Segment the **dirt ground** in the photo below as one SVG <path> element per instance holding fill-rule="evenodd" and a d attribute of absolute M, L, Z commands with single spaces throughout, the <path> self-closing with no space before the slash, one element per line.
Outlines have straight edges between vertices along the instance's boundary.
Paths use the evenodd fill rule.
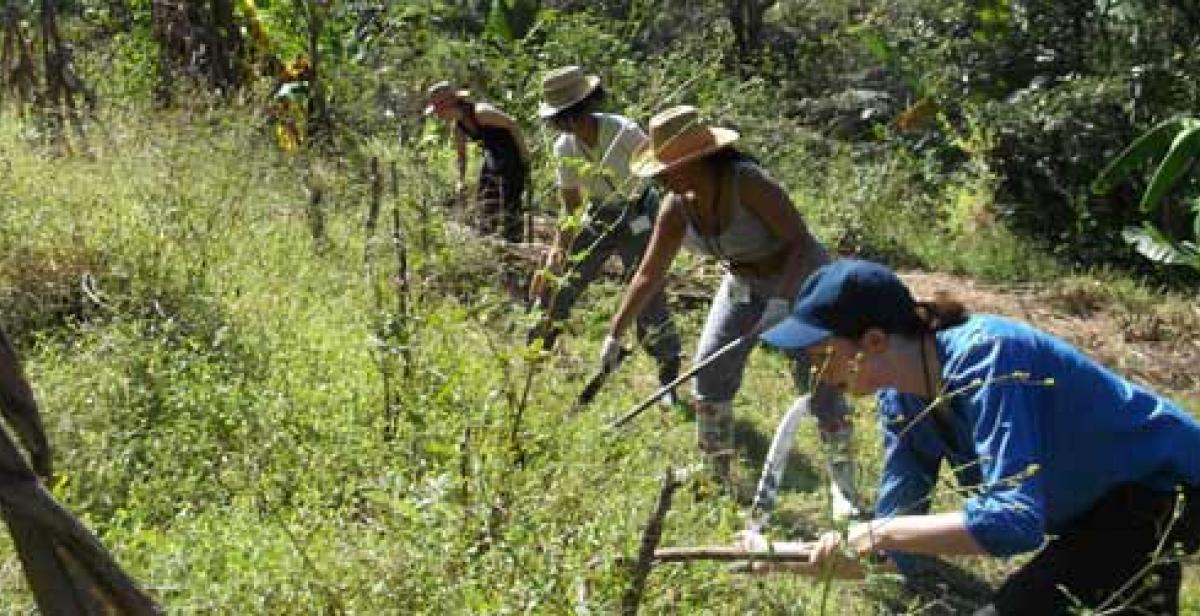
<path fill-rule="evenodd" d="M 965 277 L 929 272 L 901 272 L 901 276 L 917 298 L 930 298 L 942 291 L 964 303 L 970 311 L 992 313 L 1022 320 L 1069 341 L 1119 373 L 1176 399 L 1194 405 L 1200 404 L 1200 301 L 1188 305 L 1174 299 L 1174 305 L 1147 310 L 1130 310 L 1105 301 L 1103 293 L 1080 282 L 1025 288 L 984 284 Z M 526 244 L 506 245 L 508 258 L 502 267 L 518 269 L 526 278 L 540 263 L 553 234 L 552 221 L 539 217 L 527 222 L 534 241 Z M 670 286 L 675 303 L 697 308 L 707 305 L 712 281 L 685 280 L 692 274 L 677 274 Z M 619 270 L 614 260 L 606 272 L 613 280 L 618 277 Z"/>
<path fill-rule="evenodd" d="M 973 312 L 986 312 L 1020 319 L 1071 342 L 1116 371 L 1166 394 L 1195 398 L 1200 396 L 1200 315 L 1200 304 L 1189 305 L 1191 313 L 1166 318 L 1159 314 L 1132 314 L 1104 304 L 1083 299 L 1075 300 L 1061 289 L 1022 290 L 985 285 L 969 279 L 940 273 L 909 272 L 900 274 L 919 299 L 933 296 L 938 292 L 945 292 L 962 302 Z"/>

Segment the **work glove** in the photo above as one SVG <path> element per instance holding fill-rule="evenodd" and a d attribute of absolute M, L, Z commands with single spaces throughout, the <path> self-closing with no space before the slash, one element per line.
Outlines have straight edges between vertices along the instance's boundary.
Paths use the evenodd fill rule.
<path fill-rule="evenodd" d="M 602 347 L 600 360 L 602 368 L 607 372 L 615 369 L 622 359 L 623 351 L 619 340 L 609 334 L 605 339 Z"/>
<path fill-rule="evenodd" d="M 755 327 L 755 331 L 759 333 L 765 332 L 786 319 L 791 314 L 791 309 L 790 302 L 783 298 L 776 297 L 769 299 L 763 312 L 758 322 Z"/>

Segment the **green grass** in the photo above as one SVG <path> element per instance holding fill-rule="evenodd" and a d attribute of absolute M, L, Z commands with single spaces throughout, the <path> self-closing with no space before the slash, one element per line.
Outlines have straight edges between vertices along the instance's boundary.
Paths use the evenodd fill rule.
<path fill-rule="evenodd" d="M 633 555 L 664 469 L 697 463 L 693 423 L 653 408 L 622 433 L 604 433 L 602 425 L 654 388 L 653 363 L 641 354 L 575 419 L 564 417 L 590 366 L 619 290 L 597 284 L 559 352 L 538 370 L 514 440 L 515 411 L 530 364 L 519 347 L 528 317 L 494 285 L 502 264 L 492 249 L 454 234 L 434 208 L 427 250 L 418 245 L 420 206 L 441 203 L 444 168 L 426 169 L 406 151 L 379 146 L 374 151 L 398 162 L 402 191 L 386 198 L 384 222 L 367 260 L 362 222 L 368 203 L 361 163 L 322 163 L 325 238 L 314 242 L 304 185 L 308 163 L 276 154 L 266 135 L 236 108 L 185 120 L 181 113 L 111 117 L 93 158 L 49 156 L 6 121 L 0 133 L 0 149 L 10 172 L 0 186 L 0 294 L 4 326 L 15 335 L 42 406 L 61 475 L 53 492 L 99 534 L 121 563 L 174 613 L 304 614 L 339 609 L 358 614 L 463 613 L 569 613 L 584 603 L 593 614 L 614 612 L 627 583 L 624 559 Z M 863 587 L 780 576 L 757 578 L 730 574 L 717 564 L 655 569 L 643 602 L 645 613 L 869 613 L 905 601 L 886 578 Z M 776 419 L 793 395 L 781 356 L 757 352 L 737 405 L 745 457 L 739 475 L 751 485 Z M 724 544 L 742 524 L 739 503 L 689 486 L 679 491 L 663 535 L 666 545 Z M 802 534 L 828 525 L 814 426 L 803 429 L 779 515 L 782 534 Z M 872 201 L 861 237 L 932 260 L 937 243 L 887 224 L 885 201 Z M 415 276 L 412 314 L 398 315 L 389 229 L 393 207 L 403 222 Z M 1016 249 L 999 239 L 974 251 L 959 247 L 959 269 L 1019 278 L 1029 266 L 1014 264 Z M 819 233 L 843 224 L 831 194 L 856 171 L 848 166 L 810 189 L 797 175 L 788 184 L 817 207 L 812 218 Z M 12 550 L 0 547 L 0 591 L 8 614 L 33 610 Z M 864 402 L 856 418 L 866 477 L 880 465 L 871 411 Z M 693 311 L 679 315 L 689 348 L 704 315 Z M 899 181 L 878 173 L 874 185 L 899 200 L 907 193 Z M 969 568 L 995 580 L 1005 565 L 974 559 Z M 87 276 L 96 280 L 90 297 L 78 289 Z M 386 409 L 383 365 L 395 406 Z M 411 354 L 411 377 L 403 378 L 404 348 Z"/>

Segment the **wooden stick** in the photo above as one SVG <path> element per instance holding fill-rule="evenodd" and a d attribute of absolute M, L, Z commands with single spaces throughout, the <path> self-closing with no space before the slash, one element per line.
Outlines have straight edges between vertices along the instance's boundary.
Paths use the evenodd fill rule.
<path fill-rule="evenodd" d="M 806 544 L 797 549 L 762 551 L 749 551 L 741 548 L 718 546 L 677 547 L 657 549 L 654 553 L 654 559 L 661 563 L 672 563 L 696 561 L 742 561 L 740 560 L 767 562 L 807 562 L 811 560 L 812 548 Z"/>
<path fill-rule="evenodd" d="M 633 565 L 630 585 L 623 596 L 621 613 L 625 616 L 635 616 L 638 612 L 646 581 L 651 569 L 656 552 L 656 548 L 661 538 L 663 521 L 670 508 L 674 491 L 679 487 L 680 483 L 673 470 L 669 466 L 665 473 L 655 509 L 651 516 L 643 533 L 637 560 Z"/>
<path fill-rule="evenodd" d="M 382 176 L 378 157 L 372 157 L 369 162 L 368 176 L 370 184 L 370 196 L 368 214 L 365 223 L 366 236 L 368 243 L 375 233 L 381 208 L 384 189 Z"/>

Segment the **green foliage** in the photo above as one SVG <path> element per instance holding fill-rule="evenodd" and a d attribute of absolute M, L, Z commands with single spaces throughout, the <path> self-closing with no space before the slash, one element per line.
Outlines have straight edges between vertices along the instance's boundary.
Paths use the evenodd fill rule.
<path fill-rule="evenodd" d="M 513 41 L 524 39 L 536 23 L 541 4 L 541 0 L 492 0 L 487 22 L 486 32 L 491 35 L 507 41 Z"/>
<path fill-rule="evenodd" d="M 1103 170 L 1093 184 L 1093 190 L 1098 193 L 1110 191 L 1116 182 L 1152 160 L 1160 159 L 1139 204 L 1141 211 L 1152 215 L 1160 209 L 1166 196 L 1172 191 L 1189 170 L 1194 168 L 1200 158 L 1200 118 L 1176 118 L 1160 123 L 1136 139 Z M 1151 260 L 1167 264 L 1184 264 L 1200 271 L 1200 250 L 1196 247 L 1200 238 L 1200 195 L 1193 195 L 1191 210 L 1193 218 L 1192 240 L 1174 240 L 1147 224 L 1139 228 L 1126 228 L 1124 238 L 1142 255 Z"/>
<path fill-rule="evenodd" d="M 733 58 L 721 3 L 605 2 L 601 10 L 556 0 L 504 33 L 488 30 L 488 15 L 534 3 L 474 1 L 331 3 L 321 40 L 323 73 L 338 136 L 326 159 L 276 153 L 263 107 L 275 85 L 261 81 L 228 100 L 184 88 L 179 110 L 149 111 L 156 50 L 149 37 L 149 1 L 136 1 L 132 31 L 84 40 L 78 57 L 105 104 L 95 122 L 90 157 L 57 158 L 38 149 L 30 124 L 8 118 L 0 124 L 0 317 L 26 356 L 64 476 L 54 491 L 173 612 L 277 614 L 339 613 L 607 613 L 615 610 L 663 467 L 695 464 L 694 426 L 668 413 L 647 413 L 632 430 L 613 435 L 599 429 L 656 384 L 649 358 L 635 356 L 582 416 L 564 419 L 620 295 L 617 284 L 595 285 L 554 355 L 538 363 L 521 346 L 530 319 L 497 284 L 514 266 L 497 248 L 462 232 L 461 212 L 446 207 L 455 159 L 443 126 L 420 115 L 426 85 L 452 78 L 515 116 L 534 147 L 537 208 L 556 211 L 547 149 L 555 133 L 534 118 L 542 72 L 571 62 L 602 76 L 612 109 L 641 121 L 668 104 L 697 103 L 712 121 L 739 129 L 742 141 L 788 189 L 807 222 L 826 245 L 904 266 L 966 273 L 990 281 L 1059 280 L 1086 246 L 1099 261 L 1115 228 L 1086 199 L 1088 182 L 1133 132 L 1134 120 L 1196 98 L 1171 78 L 1192 60 L 1167 61 L 1142 38 L 1109 53 L 1113 76 L 1051 74 L 1034 86 L 1027 44 L 1070 33 L 1063 20 L 1033 39 L 1016 3 L 886 3 L 866 16 L 851 2 L 792 2 L 757 58 Z M 734 575 L 715 565 L 655 569 L 642 607 L 646 613 L 717 613 L 922 612 L 941 600 L 904 595 L 891 580 L 873 579 L 863 587 Z M 835 95 L 882 62 L 905 88 L 937 100 L 940 117 L 922 134 L 899 133 L 880 120 L 850 141 L 795 116 L 801 98 Z M 738 404 L 742 480 L 751 484 L 762 455 L 754 449 L 795 394 L 781 356 L 755 353 Z M 679 493 L 663 535 L 664 544 L 724 543 L 741 524 L 739 503 L 696 480 Z M 1151 311 L 1165 296 L 1116 273 L 1071 283 L 1062 303 L 1112 304 L 1162 321 L 1169 335 L 1186 339 L 1195 315 L 1185 299 Z M 806 537 L 825 521 L 815 430 L 804 428 L 781 507 L 779 537 Z M 673 273 L 689 283 L 677 314 L 686 339 L 694 339 L 716 269 L 684 256 Z M 285 58 L 303 50 L 306 22 L 295 1 L 258 2 L 274 47 Z M 365 161 L 374 156 L 385 162 L 382 227 L 367 239 L 362 224 L 370 194 Z M 12 613 L 33 610 L 9 551 L 0 589 Z M 406 246 L 412 293 L 399 307 L 396 245 Z M 878 439 L 865 404 L 856 420 L 865 452 Z M 971 571 L 993 580 L 1004 572 L 998 565 L 970 561 Z M 1135 74 L 1119 61 L 1125 53 L 1149 69 Z M 323 188 L 321 204 L 310 207 L 306 186 Z M 864 453 L 865 475 L 877 472 L 881 459 Z M 858 33 L 870 30 L 877 55 L 873 60 Z M 522 407 L 521 383 L 533 373 L 529 402 Z M 322 242 L 312 239 L 312 216 L 324 223 Z M 957 506 L 957 494 L 939 494 L 938 507 Z M 1063 70 L 1104 64 L 1088 58 Z M 1111 215 L 1139 214 L 1129 203 Z"/>

